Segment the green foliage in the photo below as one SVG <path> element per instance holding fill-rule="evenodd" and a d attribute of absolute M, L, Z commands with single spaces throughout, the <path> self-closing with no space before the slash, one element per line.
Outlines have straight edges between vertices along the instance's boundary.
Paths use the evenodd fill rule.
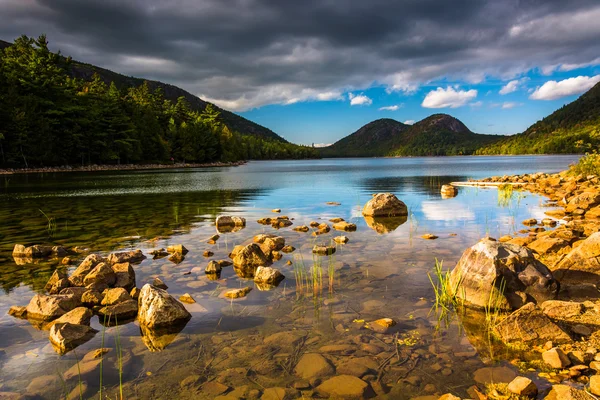
<path fill-rule="evenodd" d="M 72 61 L 49 51 L 45 35 L 35 39 L 22 36 L 0 52 L 0 166 L 21 167 L 37 166 L 172 162 L 207 163 L 221 161 L 229 162 L 250 159 L 272 159 L 317 157 L 314 149 L 288 143 L 277 136 L 243 134 L 233 131 L 224 123 L 219 110 L 209 104 L 201 108 L 193 108 L 185 96 L 178 97 L 176 102 L 166 99 L 161 87 L 152 88 L 146 80 L 137 86 L 121 87 L 112 80 L 109 84 L 97 73 L 87 80 L 72 77 Z"/>
<path fill-rule="evenodd" d="M 592 175 L 600 176 L 600 154 L 595 152 L 593 153 L 588 153 L 583 156 L 579 160 L 576 164 L 571 165 L 569 172 L 573 175 L 581 175 L 585 176 Z"/>
<path fill-rule="evenodd" d="M 547 117 L 528 128 L 525 132 L 511 136 L 499 142 L 478 150 L 475 154 L 533 154 L 582 153 L 591 149 L 597 149 L 600 144 L 600 84 L 596 84 L 593 88 L 572 103 L 564 106 Z"/>

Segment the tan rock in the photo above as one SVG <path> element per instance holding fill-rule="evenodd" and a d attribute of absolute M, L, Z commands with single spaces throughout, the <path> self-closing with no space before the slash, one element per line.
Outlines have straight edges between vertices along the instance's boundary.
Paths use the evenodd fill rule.
<path fill-rule="evenodd" d="M 112 305 L 126 301 L 132 299 L 128 291 L 123 288 L 113 288 L 111 289 L 107 289 L 101 302 L 101 305 Z"/>
<path fill-rule="evenodd" d="M 563 319 L 572 318 L 578 316 L 582 314 L 584 310 L 583 303 L 568 301 L 550 300 L 542 303 L 540 306 L 545 315 L 551 318 L 556 319 Z"/>
<path fill-rule="evenodd" d="M 81 305 L 81 301 L 72 295 L 46 295 L 36 294 L 31 300 L 26 309 L 27 313 L 27 318 L 38 320 L 49 321 L 57 318 L 63 315 Z"/>
<path fill-rule="evenodd" d="M 112 286 L 116 281 L 116 276 L 112 268 L 108 264 L 104 263 L 100 263 L 85 276 L 83 283 L 86 286 L 94 284 L 104 284 L 108 286 Z"/>
<path fill-rule="evenodd" d="M 572 364 L 567 355 L 559 348 L 553 348 L 542 353 L 542 357 L 544 362 L 553 368 L 559 369 L 564 368 Z"/>
<path fill-rule="evenodd" d="M 507 343 L 527 343 L 540 344 L 550 340 L 556 343 L 568 343 L 572 341 L 569 335 L 556 324 L 549 319 L 534 303 L 528 303 L 514 312 L 495 326 L 494 330 L 500 339 Z"/>
<path fill-rule="evenodd" d="M 537 395 L 538 390 L 536 385 L 531 379 L 521 376 L 517 376 L 514 380 L 510 382 L 508 386 L 508 390 L 512 393 L 516 394 L 517 396 L 521 396 L 533 398 Z"/>
<path fill-rule="evenodd" d="M 141 290 L 138 300 L 138 320 L 141 325 L 144 325 L 151 329 L 165 327 L 185 323 L 192 317 L 182 304 L 169 295 L 165 290 L 157 288 L 146 283 Z"/>
<path fill-rule="evenodd" d="M 325 381 L 316 388 L 316 392 L 321 395 L 322 395 L 337 399 L 362 399 L 372 395 L 372 390 L 368 383 L 356 377 L 349 375 L 339 375 Z"/>
<path fill-rule="evenodd" d="M 394 195 L 390 193 L 380 193 L 374 195 L 365 205 L 362 212 L 364 216 L 380 217 L 408 216 L 408 210 L 405 204 Z"/>
<path fill-rule="evenodd" d="M 244 297 L 253 289 L 250 287 L 245 287 L 245 288 L 229 290 L 224 293 L 224 297 L 234 299 Z"/>
<path fill-rule="evenodd" d="M 86 325 L 80 325 L 68 323 L 59 323 L 53 325 L 50 330 L 49 339 L 56 352 L 61 355 L 86 342 L 92 338 L 97 331 L 94 329 Z"/>
<path fill-rule="evenodd" d="M 298 377 L 308 380 L 316 378 L 321 378 L 332 375 L 335 371 L 334 367 L 326 358 L 319 354 L 315 353 L 305 353 L 300 359 L 296 365 L 295 372 Z"/>
<path fill-rule="evenodd" d="M 124 252 L 111 253 L 107 259 L 108 264 L 112 265 L 113 264 L 129 262 L 130 263 L 138 263 L 144 260 L 146 257 L 141 250 L 136 250 Z"/>
<path fill-rule="evenodd" d="M 356 224 L 345 222 L 347 221 L 340 221 L 342 222 L 334 223 L 332 227 L 336 230 L 343 231 L 356 231 L 357 227 Z"/>
<path fill-rule="evenodd" d="M 97 254 L 89 254 L 83 261 L 73 273 L 69 279 L 72 286 L 84 286 L 84 279 L 87 274 L 99 264 L 105 261 L 104 258 Z"/>

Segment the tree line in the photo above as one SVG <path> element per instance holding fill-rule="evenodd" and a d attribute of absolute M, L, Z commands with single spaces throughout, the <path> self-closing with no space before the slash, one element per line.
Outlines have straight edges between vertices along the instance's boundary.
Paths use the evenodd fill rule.
<path fill-rule="evenodd" d="M 25 36 L 16 39 L 12 45 L 0 51 L 0 167 L 20 167 L 105 164 L 186 162 L 190 163 L 227 162 L 252 159 L 281 159 L 318 157 L 314 148 L 268 139 L 232 131 L 222 123 L 219 113 L 209 103 L 204 110 L 193 110 L 183 96 L 175 102 L 166 99 L 161 89 L 151 90 L 147 82 L 136 87 L 118 88 L 114 82 L 106 83 L 97 74 L 90 80 L 77 79 L 68 74 L 71 58 L 49 51 L 47 38 L 43 35 L 36 39 Z"/>

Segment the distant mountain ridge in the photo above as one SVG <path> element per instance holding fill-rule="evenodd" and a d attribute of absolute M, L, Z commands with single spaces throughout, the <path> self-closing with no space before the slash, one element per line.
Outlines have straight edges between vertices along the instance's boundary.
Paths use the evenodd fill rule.
<path fill-rule="evenodd" d="M 506 138 L 506 136 L 477 134 L 472 132 L 459 120 L 447 114 L 434 114 L 412 125 L 407 125 L 392 119 L 381 119 L 368 123 L 355 132 L 330 146 L 319 149 L 322 157 L 391 156 L 465 155 L 472 154 L 481 147 Z"/>
<path fill-rule="evenodd" d="M 142 85 L 144 81 L 147 81 L 150 89 L 154 90 L 158 88 L 162 89 L 166 99 L 176 102 L 178 97 L 184 96 L 192 108 L 199 111 L 204 110 L 209 103 L 198 97 L 176 86 L 158 81 L 128 76 L 103 68 L 73 60 L 70 66 L 70 74 L 74 77 L 90 81 L 96 72 L 106 84 L 113 82 L 120 89 Z M 213 104 L 213 108 L 219 111 L 223 122 L 229 129 L 243 134 L 247 134 L 287 143 L 289 142 L 271 130 L 234 113 L 223 109 Z M 7 47 L 11 46 L 11 43 L 0 40 L 0 50 Z"/>

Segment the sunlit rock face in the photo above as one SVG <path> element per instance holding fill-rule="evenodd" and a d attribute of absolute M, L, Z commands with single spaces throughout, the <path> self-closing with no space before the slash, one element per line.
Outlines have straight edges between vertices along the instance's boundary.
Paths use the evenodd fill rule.
<path fill-rule="evenodd" d="M 365 205 L 362 212 L 364 216 L 377 217 L 383 217 L 406 216 L 408 215 L 408 207 L 392 193 L 377 193 Z"/>
<path fill-rule="evenodd" d="M 559 289 L 559 285 L 548 268 L 535 258 L 531 250 L 521 246 L 484 239 L 465 251 L 451 274 L 450 283 L 451 289 L 457 297 L 463 300 L 466 306 L 482 309 L 489 306 L 492 298 L 494 308 L 505 310 L 517 309 L 530 300 L 540 302 L 555 298 Z"/>

